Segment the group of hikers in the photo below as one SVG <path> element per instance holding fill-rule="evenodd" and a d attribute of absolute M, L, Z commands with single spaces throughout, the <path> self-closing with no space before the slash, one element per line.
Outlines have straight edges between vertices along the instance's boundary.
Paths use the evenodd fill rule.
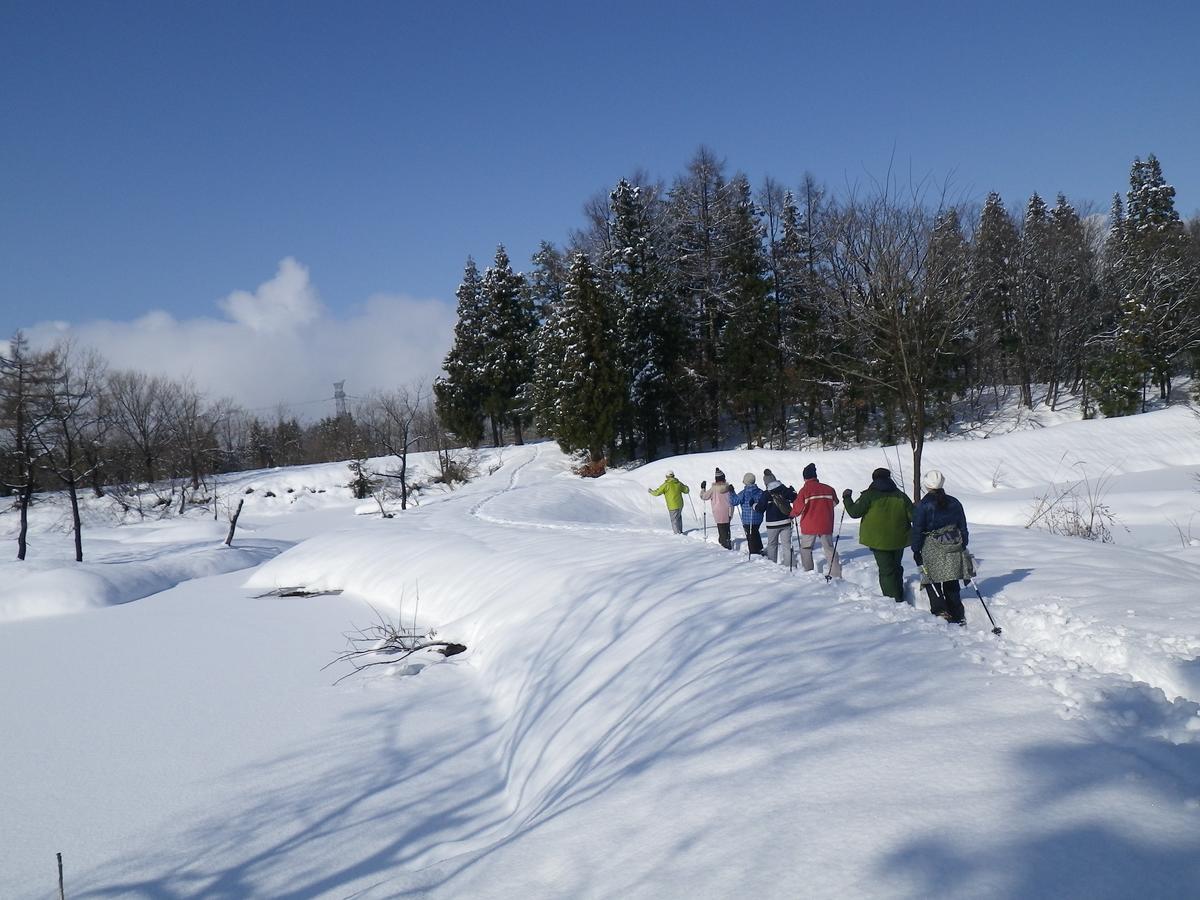
<path fill-rule="evenodd" d="M 857 539 L 875 555 L 881 594 L 904 603 L 903 553 L 906 546 L 911 549 L 934 615 L 956 624 L 966 624 L 961 595 L 961 582 L 974 577 L 973 562 L 967 550 L 969 533 L 962 504 L 944 490 L 944 475 L 935 469 L 925 473 L 921 483 L 926 493 L 916 505 L 897 487 L 888 468 L 876 468 L 870 486 L 855 500 L 850 489 L 843 490 L 844 513 L 862 521 Z M 840 504 L 836 490 L 819 480 L 815 464 L 809 463 L 803 470 L 804 483 L 799 491 L 780 482 L 769 468 L 763 471 L 764 490 L 751 472 L 742 477 L 743 490 L 735 492 L 720 468 L 716 468 L 712 487 L 701 480 L 701 499 L 710 503 L 720 545 L 732 550 L 730 526 L 734 509 L 739 510 L 749 554 L 759 554 L 790 568 L 793 564 L 791 534 L 794 522 L 798 533 L 800 564 L 805 571 L 814 571 L 813 549 L 819 540 L 827 563 L 827 578 L 841 578 L 842 572 L 834 534 L 834 508 Z M 691 490 L 669 470 L 663 483 L 648 493 L 664 497 L 674 533 L 682 533 L 683 496 Z M 765 526 L 767 537 L 765 548 L 759 529 Z"/>

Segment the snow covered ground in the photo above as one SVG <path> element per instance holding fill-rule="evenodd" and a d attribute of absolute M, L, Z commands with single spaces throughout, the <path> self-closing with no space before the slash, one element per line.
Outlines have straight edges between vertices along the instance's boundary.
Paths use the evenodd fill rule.
<path fill-rule="evenodd" d="M 238 474 L 223 489 L 247 500 L 234 550 L 219 548 L 226 524 L 191 515 L 150 524 L 95 526 L 85 534 L 89 563 L 70 563 L 70 537 L 45 506 L 36 515 L 30 563 L 0 562 L 0 897 L 56 896 L 55 851 L 63 852 L 68 897 L 1130 897 L 1197 897 L 1200 873 L 1200 422 L 1184 408 L 1126 419 L 1069 423 L 980 440 L 933 442 L 926 455 L 967 509 L 983 595 L 1004 633 L 997 638 L 970 590 L 965 630 L 876 595 L 874 564 L 846 519 L 841 544 L 847 579 L 840 583 L 722 550 L 686 507 L 687 536 L 670 535 L 661 500 L 646 493 L 671 468 L 694 489 L 719 466 L 734 480 L 767 467 L 794 485 L 810 460 L 835 488 L 864 489 L 875 466 L 909 467 L 905 453 L 871 448 L 833 453 L 730 451 L 677 458 L 581 481 L 552 444 L 484 452 L 480 479 L 456 491 L 425 492 L 419 506 L 388 520 L 347 496 L 344 465 Z M 426 653 L 334 683 L 346 668 L 321 669 L 344 647 L 343 632 L 372 623 L 378 609 L 469 646 L 451 659 Z M 1036 501 L 1078 483 L 1077 494 L 1099 484 L 1113 516 L 1111 545 L 1024 528 Z M 283 598 L 271 592 L 295 585 L 342 594 Z"/>

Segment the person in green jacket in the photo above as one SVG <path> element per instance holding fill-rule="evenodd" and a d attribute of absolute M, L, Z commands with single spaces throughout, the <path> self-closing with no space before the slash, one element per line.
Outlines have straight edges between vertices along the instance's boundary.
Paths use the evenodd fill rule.
<path fill-rule="evenodd" d="M 683 534 L 682 519 L 683 495 L 690 492 L 688 486 L 676 479 L 673 471 L 668 471 L 664 481 L 658 488 L 647 490 L 653 496 L 664 496 L 673 531 L 677 534 Z"/>
<path fill-rule="evenodd" d="M 851 489 L 844 490 L 845 512 L 853 518 L 862 520 L 858 541 L 872 551 L 878 566 L 878 576 L 882 595 L 891 597 L 897 602 L 904 602 L 903 571 L 903 552 L 909 541 L 913 510 L 912 500 L 895 485 L 888 468 L 879 468 L 872 472 L 872 484 L 854 502 Z"/>

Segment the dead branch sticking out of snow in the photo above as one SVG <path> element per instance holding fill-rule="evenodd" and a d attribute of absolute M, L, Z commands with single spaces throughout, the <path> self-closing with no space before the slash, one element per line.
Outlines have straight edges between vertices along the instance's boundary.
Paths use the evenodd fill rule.
<path fill-rule="evenodd" d="M 321 669 L 343 662 L 350 664 L 352 670 L 338 678 L 334 684 L 371 667 L 395 664 L 420 651 L 431 650 L 445 656 L 450 656 L 465 652 L 466 646 L 458 643 L 435 640 L 436 631 L 431 630 L 426 633 L 418 633 L 416 627 L 406 629 L 398 619 L 394 622 L 372 607 L 378 620 L 374 624 L 345 633 L 348 649 L 339 654 Z"/>

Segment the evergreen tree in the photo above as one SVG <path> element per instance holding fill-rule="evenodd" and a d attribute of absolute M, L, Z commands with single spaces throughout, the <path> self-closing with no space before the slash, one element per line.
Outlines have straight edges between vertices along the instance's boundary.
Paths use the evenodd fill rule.
<path fill-rule="evenodd" d="M 1158 160 L 1152 154 L 1147 161 L 1135 160 L 1131 168 L 1130 189 L 1127 195 L 1124 249 L 1121 277 L 1121 300 L 1120 321 L 1122 339 L 1140 354 L 1163 399 L 1168 397 L 1175 365 L 1181 354 L 1200 345 L 1200 272 L 1192 255 L 1187 232 L 1174 206 L 1174 188 L 1165 182 Z"/>
<path fill-rule="evenodd" d="M 1050 282 L 1053 252 L 1051 226 L 1046 204 L 1038 194 L 1034 192 L 1027 205 L 1019 246 L 1017 273 L 1018 301 L 1015 306 L 1013 343 L 1017 365 L 1016 372 L 1019 383 L 1021 405 L 1032 407 L 1032 383 L 1035 377 L 1041 377 L 1036 367 L 1036 361 L 1044 359 L 1044 323 L 1049 313 L 1051 298 Z"/>
<path fill-rule="evenodd" d="M 1017 283 L 1017 263 L 1019 251 L 1019 239 L 1016 228 L 999 195 L 993 191 L 987 197 L 980 218 L 973 249 L 971 282 L 977 299 L 975 331 L 977 335 L 977 353 L 984 368 L 984 374 L 997 387 L 1011 383 L 1011 376 L 1017 370 L 1016 357 L 1019 338 L 1016 307 L 1018 302 Z"/>
<path fill-rule="evenodd" d="M 483 363 L 480 370 L 483 390 L 482 412 L 490 418 L 494 446 L 500 446 L 504 424 L 512 424 L 517 444 L 523 443 L 523 420 L 527 418 L 534 364 L 533 339 L 537 325 L 532 303 L 523 276 L 513 271 L 505 247 L 499 245 L 493 265 L 485 271 L 481 284 L 482 322 L 485 339 L 482 349 Z"/>
<path fill-rule="evenodd" d="M 966 386 L 967 364 L 972 354 L 967 324 L 972 300 L 970 283 L 971 263 L 970 249 L 963 235 L 958 211 L 951 207 L 938 217 L 931 232 L 924 276 L 921 310 L 913 313 L 925 320 L 915 336 L 913 344 L 927 373 L 925 389 L 931 413 L 937 416 L 943 428 L 948 430 L 953 420 L 952 399 Z"/>
<path fill-rule="evenodd" d="M 670 276 L 660 250 L 662 228 L 654 199 L 642 188 L 622 179 L 610 195 L 613 224 L 609 266 L 613 295 L 618 312 L 618 330 L 628 395 L 625 430 L 628 455 L 635 456 L 637 441 L 644 443 L 646 459 L 654 459 L 668 432 L 669 424 L 680 416 L 678 394 L 674 386 L 681 360 L 685 327 L 672 294 Z"/>
<path fill-rule="evenodd" d="M 1049 282 L 1051 301 L 1043 322 L 1047 383 L 1047 401 L 1053 410 L 1058 403 L 1060 389 L 1064 381 L 1076 389 L 1081 387 L 1086 364 L 1085 353 L 1090 341 L 1101 329 L 1093 255 L 1084 225 L 1076 211 L 1061 192 L 1050 215 L 1052 251 Z"/>
<path fill-rule="evenodd" d="M 457 320 L 454 331 L 454 342 L 442 365 L 447 375 L 434 383 L 437 413 L 448 429 L 471 447 L 477 447 L 483 435 L 485 386 L 482 376 L 487 338 L 483 306 L 482 281 L 474 260 L 468 256 L 462 281 L 457 290 Z"/>
<path fill-rule="evenodd" d="M 768 301 L 770 286 L 762 244 L 763 232 L 746 177 L 740 174 L 730 183 L 728 195 L 729 213 L 724 222 L 721 238 L 724 249 L 722 267 L 723 292 L 727 313 L 720 338 L 719 355 L 723 398 L 734 420 L 741 424 L 747 445 L 761 444 L 761 434 L 770 414 L 773 398 L 772 383 L 782 389 L 783 377 L 780 352 L 781 326 Z M 764 372 L 763 359 L 775 361 L 776 370 Z"/>
<path fill-rule="evenodd" d="M 540 323 L 534 338 L 534 374 L 531 387 L 530 414 L 535 425 L 543 434 L 559 434 L 562 419 L 563 399 L 560 388 L 563 381 L 563 364 L 565 356 L 565 336 L 563 330 L 563 318 L 569 273 L 561 253 L 549 243 L 543 242 L 539 251 L 533 258 L 534 267 L 530 277 L 530 291 L 535 309 L 539 312 Z"/>
<path fill-rule="evenodd" d="M 617 321 L 611 301 L 601 289 L 595 270 L 584 253 L 577 253 L 573 259 L 558 326 L 563 354 L 558 391 L 562 399 L 555 436 L 565 451 L 586 450 L 593 465 L 600 462 L 614 441 L 619 418 L 625 402 L 625 382 L 617 335 Z"/>

